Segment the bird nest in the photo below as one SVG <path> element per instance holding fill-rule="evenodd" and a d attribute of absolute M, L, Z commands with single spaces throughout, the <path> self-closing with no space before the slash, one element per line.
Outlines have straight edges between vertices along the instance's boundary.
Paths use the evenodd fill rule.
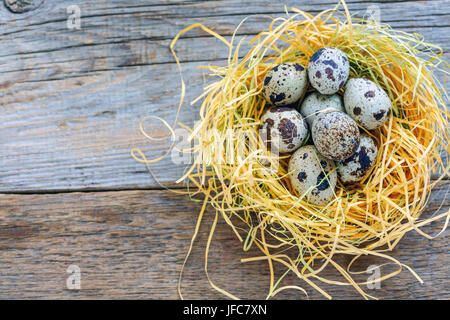
<path fill-rule="evenodd" d="M 336 7 L 313 16 L 293 7 L 285 16 L 274 19 L 267 30 L 261 32 L 250 41 L 250 49 L 244 55 L 240 50 L 242 43 L 235 40 L 237 29 L 229 41 L 202 25 L 194 25 L 182 31 L 172 42 L 171 49 L 182 72 L 174 47 L 180 35 L 198 26 L 221 41 L 230 49 L 226 66 L 208 66 L 217 80 L 206 87 L 202 95 L 196 101 L 201 101 L 200 120 L 193 128 L 187 128 L 196 146 L 190 150 L 196 160 L 179 181 L 186 180 L 197 188 L 189 194 L 204 194 L 204 205 L 199 217 L 195 237 L 206 206 L 214 207 L 216 215 L 207 248 L 207 253 L 217 220 L 221 218 L 227 222 L 243 245 L 244 250 L 257 245 L 262 255 L 241 261 L 268 260 L 271 275 L 268 299 L 284 289 L 297 289 L 305 292 L 301 286 L 281 286 L 281 279 L 275 279 L 276 268 L 282 266 L 327 297 L 331 298 L 321 287 L 320 282 L 339 285 L 351 285 L 365 298 L 372 298 L 362 289 L 362 285 L 384 280 L 396 275 L 405 267 L 420 281 L 420 277 L 410 268 L 388 254 L 408 231 L 414 230 L 429 238 L 420 228 L 434 220 L 445 219 L 444 230 L 450 217 L 448 212 L 426 219 L 420 218 L 433 188 L 439 180 L 449 175 L 449 168 L 442 159 L 448 154 L 449 114 L 445 105 L 446 91 L 433 74 L 434 69 L 448 74 L 448 65 L 441 59 L 442 51 L 439 47 L 424 42 L 420 36 L 398 31 L 377 22 L 352 19 L 345 4 L 341 13 Z M 290 155 L 275 155 L 262 146 L 258 133 L 261 117 L 267 106 L 262 94 L 263 80 L 268 70 L 281 63 L 294 62 L 306 66 L 313 53 L 323 47 L 335 47 L 345 52 L 350 63 L 350 77 L 362 77 L 372 80 L 384 89 L 392 101 L 392 115 L 382 128 L 368 132 L 377 142 L 379 150 L 374 168 L 358 183 L 347 185 L 338 182 L 333 200 L 324 206 L 312 205 L 293 189 L 288 176 L 287 165 Z M 398 269 L 385 276 L 362 283 L 353 280 L 349 268 L 342 267 L 334 261 L 337 254 L 353 256 L 350 265 L 362 255 L 375 255 L 398 265 Z M 328 265 L 335 267 L 345 280 L 337 281 L 322 278 L 321 271 Z M 138 150 L 132 150 L 136 160 L 152 163 Z M 232 298 L 236 297 L 211 282 L 215 289 Z M 432 174 L 440 175 L 440 179 L 432 179 Z M 183 81 L 181 107 L 185 90 Z M 239 220 L 245 227 L 235 225 Z"/>

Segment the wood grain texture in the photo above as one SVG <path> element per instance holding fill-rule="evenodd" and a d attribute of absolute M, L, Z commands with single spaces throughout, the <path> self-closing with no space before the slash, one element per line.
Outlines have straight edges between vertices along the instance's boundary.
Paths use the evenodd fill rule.
<path fill-rule="evenodd" d="M 168 48 L 171 39 L 182 29 L 194 23 L 201 22 L 228 38 L 241 20 L 248 15 L 254 15 L 240 28 L 238 40 L 244 37 L 248 40 L 256 33 L 268 27 L 270 17 L 282 16 L 285 8 L 277 2 L 267 0 L 253 1 L 123 1 L 87 1 L 79 0 L 74 3 L 81 9 L 81 30 L 67 29 L 67 7 L 74 1 L 46 1 L 37 10 L 18 15 L 0 7 L 0 192 L 26 192 L 69 190 L 111 190 L 159 187 L 157 181 L 149 176 L 142 164 L 135 162 L 128 152 L 134 147 L 142 148 L 150 157 L 157 157 L 165 151 L 169 141 L 156 144 L 144 139 L 138 129 L 138 121 L 149 115 L 157 115 L 172 123 L 180 93 L 180 83 L 176 66 Z M 384 1 L 378 2 L 348 1 L 349 9 L 357 16 L 363 16 L 368 6 L 379 5 L 382 21 L 402 30 L 422 33 L 426 39 L 443 47 L 448 53 L 450 29 L 449 23 L 450 1 Z M 198 104 L 190 107 L 189 102 L 200 94 L 209 79 L 206 70 L 198 70 L 199 66 L 213 64 L 223 65 L 228 52 L 220 42 L 200 30 L 194 30 L 182 37 L 177 45 L 177 51 L 183 63 L 184 78 L 189 88 L 180 118 L 181 122 L 191 126 L 197 119 Z M 175 165 L 169 159 L 153 165 L 156 176 L 162 183 L 172 185 L 182 174 L 184 167 Z M 287 7 L 294 6 L 314 14 L 332 6 L 337 2 L 328 0 L 319 3 L 307 1 L 286 1 Z M 149 125 L 153 134 L 168 134 L 160 123 L 154 122 Z M 447 62 L 450 54 L 446 53 Z"/>
<path fill-rule="evenodd" d="M 284 7 L 279 2 L 267 0 L 181 1 L 146 0 L 46 1 L 36 10 L 15 15 L 0 4 L 0 298 L 58 298 L 128 298 L 177 299 L 176 287 L 179 271 L 192 235 L 200 204 L 163 190 L 160 184 L 171 185 L 183 173 L 184 165 L 176 165 L 167 159 L 151 167 L 159 181 L 153 179 L 145 167 L 128 154 L 133 147 L 141 147 L 149 157 L 161 156 L 169 142 L 151 143 L 142 137 L 138 129 L 139 120 L 152 114 L 173 122 L 180 91 L 178 71 L 168 48 L 171 39 L 182 29 L 194 23 L 202 23 L 229 39 L 234 29 L 243 18 L 252 15 L 239 31 L 237 40 L 250 38 L 268 26 L 270 18 L 284 15 Z M 369 293 L 384 299 L 450 299 L 448 267 L 450 242 L 446 231 L 435 241 L 428 241 L 411 231 L 391 254 L 414 269 L 425 282 L 422 286 L 406 271 Z M 268 266 L 263 262 L 242 264 L 239 259 L 259 254 L 254 248 L 246 253 L 228 226 L 219 222 L 210 256 L 210 274 L 215 283 L 242 298 L 265 298 L 268 288 Z M 380 7 L 381 20 L 401 30 L 420 33 L 428 40 L 443 47 L 446 61 L 450 61 L 450 2 L 445 0 L 429 1 L 372 1 L 348 0 L 348 5 L 353 14 L 362 18 L 368 6 L 376 4 Z M 185 79 L 189 88 L 180 118 L 181 122 L 191 126 L 197 119 L 198 105 L 188 105 L 211 80 L 201 65 L 224 65 L 228 50 L 218 41 L 200 30 L 194 30 L 180 38 L 177 47 Z M 198 299 L 223 298 L 209 286 L 203 268 L 204 248 L 214 212 L 208 211 L 191 257 L 187 264 L 183 290 L 186 297 Z M 432 194 L 425 216 L 449 210 L 449 181 L 444 181 Z M 294 6 L 314 14 L 333 6 L 337 1 L 288 1 L 287 7 Z M 73 263 L 81 268 L 82 289 L 73 291 L 66 288 L 67 268 Z M 352 288 L 320 285 L 335 298 L 361 298 Z M 81 30 L 67 29 L 69 5 L 78 5 L 81 11 Z M 283 284 L 304 286 L 312 299 L 323 297 L 291 275 L 284 280 Z M 168 133 L 158 122 L 148 122 L 146 126 L 153 135 L 163 136 Z M 363 258 L 353 271 L 364 271 L 370 265 L 384 262 L 373 258 Z M 298 299 L 305 298 L 296 292 L 284 292 L 277 298 Z M 433 234 L 439 232 L 442 224 L 436 223 L 423 229 Z M 327 268 L 322 273 L 328 277 L 341 280 L 336 271 Z M 349 257 L 337 257 L 343 267 L 349 262 Z M 369 274 L 363 274 L 355 278 L 365 282 Z M 395 268 L 389 266 L 382 269 L 382 275 Z"/>
<path fill-rule="evenodd" d="M 0 298 L 76 298 L 115 299 L 121 298 L 176 299 L 178 275 L 192 236 L 200 204 L 187 200 L 186 196 L 163 191 L 146 191 L 96 192 L 35 195 L 0 195 Z M 437 240 L 429 241 L 414 232 L 409 232 L 391 255 L 413 268 L 424 280 L 423 286 L 405 269 L 399 276 L 383 282 L 380 289 L 366 289 L 368 293 L 383 299 L 450 299 L 448 267 L 450 246 L 449 232 L 444 232 Z M 209 272 L 215 283 L 242 298 L 265 298 L 268 288 L 268 267 L 266 262 L 240 263 L 240 259 L 260 255 L 254 248 L 247 252 L 242 252 L 242 245 L 221 218 L 213 240 L 209 262 Z M 203 268 L 204 250 L 214 212 L 207 211 L 191 256 L 186 266 L 183 286 L 184 297 L 196 299 L 223 298 L 209 286 Z M 437 187 L 423 216 L 428 217 L 434 213 L 448 211 L 450 207 L 447 195 L 450 191 L 450 182 L 446 181 Z M 361 299 L 353 288 L 319 284 L 336 299 Z M 81 290 L 66 289 L 67 269 L 73 263 L 81 268 Z M 324 297 L 293 276 L 288 276 L 282 283 L 286 285 L 300 285 L 306 289 L 311 299 L 319 299 Z M 385 262 L 379 259 L 363 257 L 351 271 L 365 271 L 368 266 Z M 278 298 L 293 299 L 305 299 L 303 295 L 295 291 L 289 291 L 280 294 Z M 327 267 L 321 274 L 330 279 L 343 280 L 335 270 Z M 443 225 L 442 221 L 423 228 L 425 232 L 436 234 Z M 337 261 L 344 267 L 348 264 L 350 257 L 338 256 Z M 381 275 L 394 270 L 394 265 L 381 268 Z M 361 281 L 366 281 L 370 273 L 354 276 Z"/>

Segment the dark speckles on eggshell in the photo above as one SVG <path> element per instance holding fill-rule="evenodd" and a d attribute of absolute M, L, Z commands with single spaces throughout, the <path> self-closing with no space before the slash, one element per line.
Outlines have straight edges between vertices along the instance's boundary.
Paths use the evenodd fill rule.
<path fill-rule="evenodd" d="M 267 143 L 267 149 L 272 151 L 277 150 L 281 153 L 291 152 L 294 151 L 301 146 L 308 135 L 308 131 L 304 124 L 304 120 L 298 111 L 293 108 L 283 106 L 278 107 L 273 107 L 269 109 L 262 115 L 261 120 L 262 127 L 260 133 L 262 140 Z"/>
<path fill-rule="evenodd" d="M 291 144 L 293 140 L 293 138 L 297 136 L 297 125 L 295 124 L 290 120 L 286 118 L 282 118 L 284 119 L 281 119 L 278 125 L 278 129 L 284 142 L 284 143 Z"/>
<path fill-rule="evenodd" d="M 346 55 L 342 51 L 336 48 L 327 47 L 321 49 L 313 55 L 313 56 L 310 60 L 308 67 L 308 73 L 311 85 L 322 94 L 330 95 L 335 93 L 346 83 L 349 73 L 349 64 L 347 58 L 343 59 L 341 57 Z M 316 56 L 320 55 L 320 59 Z"/>
<path fill-rule="evenodd" d="M 268 128 L 273 128 L 274 124 L 274 120 L 269 118 L 265 120 L 265 124 L 266 123 Z"/>
<path fill-rule="evenodd" d="M 356 150 L 359 144 L 359 129 L 355 121 L 346 114 L 338 111 L 320 114 L 314 121 L 312 128 L 312 137 L 317 150 L 326 158 L 334 160 L 343 160 L 351 156 Z"/>
<path fill-rule="evenodd" d="M 308 84 L 307 77 L 307 71 L 299 63 L 285 63 L 276 66 L 267 72 L 263 82 L 263 90 L 262 92 L 266 100 L 272 104 L 278 106 L 284 106 L 292 104 L 299 100 L 303 96 L 307 89 Z"/>
<path fill-rule="evenodd" d="M 361 167 L 358 169 L 364 172 L 371 167 L 371 161 L 369 157 L 367 152 L 368 152 L 367 148 L 363 146 L 362 148 L 361 146 L 361 151 L 359 152 L 359 156 L 358 161 Z"/>
<path fill-rule="evenodd" d="M 325 71 L 326 75 L 327 73 L 327 78 L 333 81 L 335 81 L 336 80 L 334 76 L 334 72 L 332 68 L 326 68 Z"/>
<path fill-rule="evenodd" d="M 311 56 L 310 61 L 311 62 L 316 62 L 320 57 L 322 53 L 325 49 L 326 48 L 322 48 L 318 50 Z"/>
<path fill-rule="evenodd" d="M 334 191 L 336 187 L 337 177 L 337 173 L 334 169 L 335 165 L 333 161 L 327 160 L 321 156 L 313 145 L 307 145 L 302 147 L 294 153 L 290 159 L 288 168 L 290 181 L 298 196 L 302 195 L 302 200 L 317 205 L 325 205 L 331 201 L 334 196 Z M 326 170 L 321 167 L 325 162 Z"/>
<path fill-rule="evenodd" d="M 330 186 L 328 181 L 326 177 L 327 174 L 328 176 L 328 172 L 322 172 L 318 175 L 317 180 L 317 185 L 316 189 L 320 191 L 323 191 L 329 188 Z"/>
<path fill-rule="evenodd" d="M 374 140 L 370 136 L 366 134 L 362 134 L 359 147 L 353 155 L 347 159 L 338 163 L 338 171 L 341 179 L 344 183 L 360 181 L 372 167 L 375 162 L 378 153 L 378 149 Z"/>
<path fill-rule="evenodd" d="M 356 115 L 360 115 L 361 113 L 361 108 L 360 107 L 356 107 L 353 109 L 353 113 Z"/>
<path fill-rule="evenodd" d="M 335 62 L 335 61 L 331 59 L 329 60 L 324 60 L 322 63 L 326 65 L 330 65 L 332 68 L 337 69 L 338 67 L 338 66 Z"/>
<path fill-rule="evenodd" d="M 302 171 L 300 172 L 299 172 L 297 177 L 300 182 L 304 182 L 307 178 L 307 176 L 306 172 Z"/>
<path fill-rule="evenodd" d="M 386 122 L 388 114 L 392 107 L 390 99 L 386 92 L 376 83 L 364 78 L 352 78 L 347 82 L 344 93 L 344 103 L 347 113 L 362 127 L 369 130 L 373 130 L 379 128 Z M 358 112 L 354 112 L 354 110 L 358 110 Z"/>
<path fill-rule="evenodd" d="M 367 98 L 371 98 L 375 97 L 375 92 L 372 90 L 368 91 L 363 95 Z"/>
<path fill-rule="evenodd" d="M 297 71 L 303 71 L 304 69 L 305 68 L 301 65 L 297 63 L 295 63 L 294 66 Z"/>
<path fill-rule="evenodd" d="M 285 93 L 281 93 L 277 94 L 274 93 L 270 95 L 270 100 L 272 104 L 277 104 L 275 103 L 279 102 L 283 101 L 286 97 Z"/>
<path fill-rule="evenodd" d="M 378 112 L 373 114 L 374 118 L 377 120 L 381 120 L 385 114 L 387 112 L 384 110 L 382 110 Z"/>

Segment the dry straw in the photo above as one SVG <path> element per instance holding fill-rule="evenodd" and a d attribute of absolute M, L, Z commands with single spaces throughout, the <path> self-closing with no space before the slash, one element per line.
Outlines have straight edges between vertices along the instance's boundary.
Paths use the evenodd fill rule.
<path fill-rule="evenodd" d="M 197 188 L 195 192 L 204 194 L 205 200 L 191 244 L 191 249 L 207 204 L 216 209 L 216 215 L 208 242 L 208 248 L 219 216 L 231 226 L 246 251 L 252 245 L 259 248 L 263 255 L 241 261 L 268 260 L 271 275 L 268 298 L 285 289 L 296 289 L 306 293 L 301 286 L 281 286 L 281 279 L 275 279 L 275 268 L 280 266 L 292 272 L 326 297 L 331 298 L 321 287 L 320 283 L 352 286 L 365 298 L 374 298 L 363 291 L 363 285 L 387 279 L 407 268 L 420 282 L 420 277 L 411 268 L 387 255 L 408 231 L 415 230 L 428 239 L 433 237 L 422 232 L 421 227 L 439 219 L 445 219 L 444 232 L 450 217 L 449 211 L 424 220 L 420 216 L 428 201 L 431 189 L 443 178 L 449 176 L 449 167 L 441 160 L 449 151 L 449 114 L 444 102 L 448 97 L 443 85 L 433 76 L 433 69 L 448 74 L 449 65 L 441 59 L 442 49 L 424 42 L 419 35 L 400 32 L 378 23 L 352 19 L 343 1 L 343 13 L 337 7 L 314 16 L 293 7 L 284 17 L 273 19 L 268 30 L 261 32 L 250 41 L 251 49 L 240 59 L 241 42 L 235 44 L 235 35 L 229 42 L 202 25 L 194 25 L 182 31 L 172 42 L 171 49 L 179 66 L 174 47 L 177 40 L 183 33 L 197 27 L 222 40 L 229 49 L 229 57 L 225 67 L 208 67 L 219 80 L 206 87 L 201 97 L 200 121 L 193 129 L 187 128 L 197 143 L 192 152 L 195 156 L 194 164 L 179 181 L 187 179 Z M 334 200 L 324 207 L 308 204 L 292 187 L 287 176 L 287 155 L 279 158 L 262 148 L 249 148 L 250 144 L 258 142 L 257 136 L 248 136 L 249 131 L 257 132 L 265 101 L 261 98 L 262 80 L 266 72 L 275 65 L 284 62 L 297 62 L 307 66 L 310 57 L 316 50 L 325 46 L 337 47 L 346 53 L 350 62 L 350 77 L 364 77 L 372 80 L 385 89 L 392 101 L 393 115 L 383 127 L 369 133 L 377 140 L 380 150 L 374 169 L 358 185 L 346 186 L 338 184 Z M 362 283 L 354 282 L 350 266 L 363 254 L 381 257 L 398 266 L 397 270 L 378 279 Z M 322 278 L 320 272 L 328 265 L 334 266 L 343 277 L 342 282 Z M 334 257 L 337 253 L 353 256 L 351 263 L 345 268 L 336 263 Z M 278 173 L 268 173 L 267 164 L 281 161 Z M 247 139 L 226 139 L 227 129 L 233 129 L 235 137 L 245 133 Z M 134 157 L 141 162 L 151 162 L 138 150 L 133 150 Z M 216 286 L 210 281 L 214 288 L 231 298 L 237 298 Z M 244 234 L 236 224 L 236 218 L 246 226 Z M 230 153 L 237 155 L 230 161 L 216 161 L 228 157 Z M 441 174 L 439 179 L 431 180 L 431 175 L 437 172 Z M 185 89 L 183 81 L 181 107 Z M 207 273 L 207 250 L 205 268 Z M 237 150 L 244 150 L 243 156 Z"/>

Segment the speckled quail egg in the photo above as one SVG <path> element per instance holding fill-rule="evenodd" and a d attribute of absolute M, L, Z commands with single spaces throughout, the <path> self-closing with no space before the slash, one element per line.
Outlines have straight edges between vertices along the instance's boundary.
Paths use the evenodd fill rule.
<path fill-rule="evenodd" d="M 391 112 L 391 103 L 389 97 L 383 89 L 375 83 L 367 79 L 361 78 L 352 78 L 347 82 L 344 94 L 344 103 L 347 113 L 358 123 L 363 127 L 369 130 L 373 130 L 382 126 L 387 120 Z"/>
<path fill-rule="evenodd" d="M 357 182 L 363 179 L 366 174 L 371 169 L 375 162 L 378 154 L 378 148 L 376 143 L 373 138 L 368 135 L 364 133 L 360 137 L 360 142 L 359 146 L 354 154 L 350 157 L 343 161 L 337 162 L 338 169 L 338 173 L 342 182 L 346 183 Z"/>
<path fill-rule="evenodd" d="M 261 134 L 263 134 L 266 141 L 268 141 L 268 147 L 273 150 L 277 150 L 281 153 L 293 152 L 303 144 L 308 135 L 308 127 L 306 122 L 298 111 L 289 107 L 272 107 L 265 112 L 261 119 L 262 129 Z"/>
<path fill-rule="evenodd" d="M 333 198 L 337 180 L 337 174 L 335 168 L 334 162 L 326 159 L 320 155 L 315 147 L 311 145 L 307 145 L 300 148 L 291 156 L 288 168 L 290 180 L 293 187 L 300 196 L 305 194 L 305 200 L 315 205 L 325 205 Z"/>
<path fill-rule="evenodd" d="M 359 128 L 353 119 L 345 113 L 337 111 L 333 111 L 319 114 L 314 121 L 311 132 L 314 144 L 319 152 L 328 159 L 337 160 L 345 160 L 355 153 L 359 144 L 360 137 Z"/>
<path fill-rule="evenodd" d="M 300 108 L 300 112 L 307 122 L 310 128 L 311 128 L 314 120 L 319 113 L 319 112 L 328 110 L 328 109 L 340 111 L 345 112 L 343 104 L 340 96 L 336 94 L 330 95 L 324 95 L 317 92 L 313 92 L 306 96 L 302 103 Z"/>
<path fill-rule="evenodd" d="M 263 93 L 267 101 L 276 106 L 285 106 L 296 102 L 301 98 L 302 98 L 306 91 L 308 86 L 307 74 L 305 68 L 301 65 L 297 63 L 287 63 L 283 64 L 279 64 L 269 71 L 267 73 L 264 79 Z"/>
<path fill-rule="evenodd" d="M 315 52 L 310 59 L 308 67 L 308 75 L 311 85 L 318 91 L 323 94 L 334 94 L 344 85 L 348 78 L 349 74 L 349 62 L 344 52 L 336 48 L 330 47 L 324 47 Z"/>

